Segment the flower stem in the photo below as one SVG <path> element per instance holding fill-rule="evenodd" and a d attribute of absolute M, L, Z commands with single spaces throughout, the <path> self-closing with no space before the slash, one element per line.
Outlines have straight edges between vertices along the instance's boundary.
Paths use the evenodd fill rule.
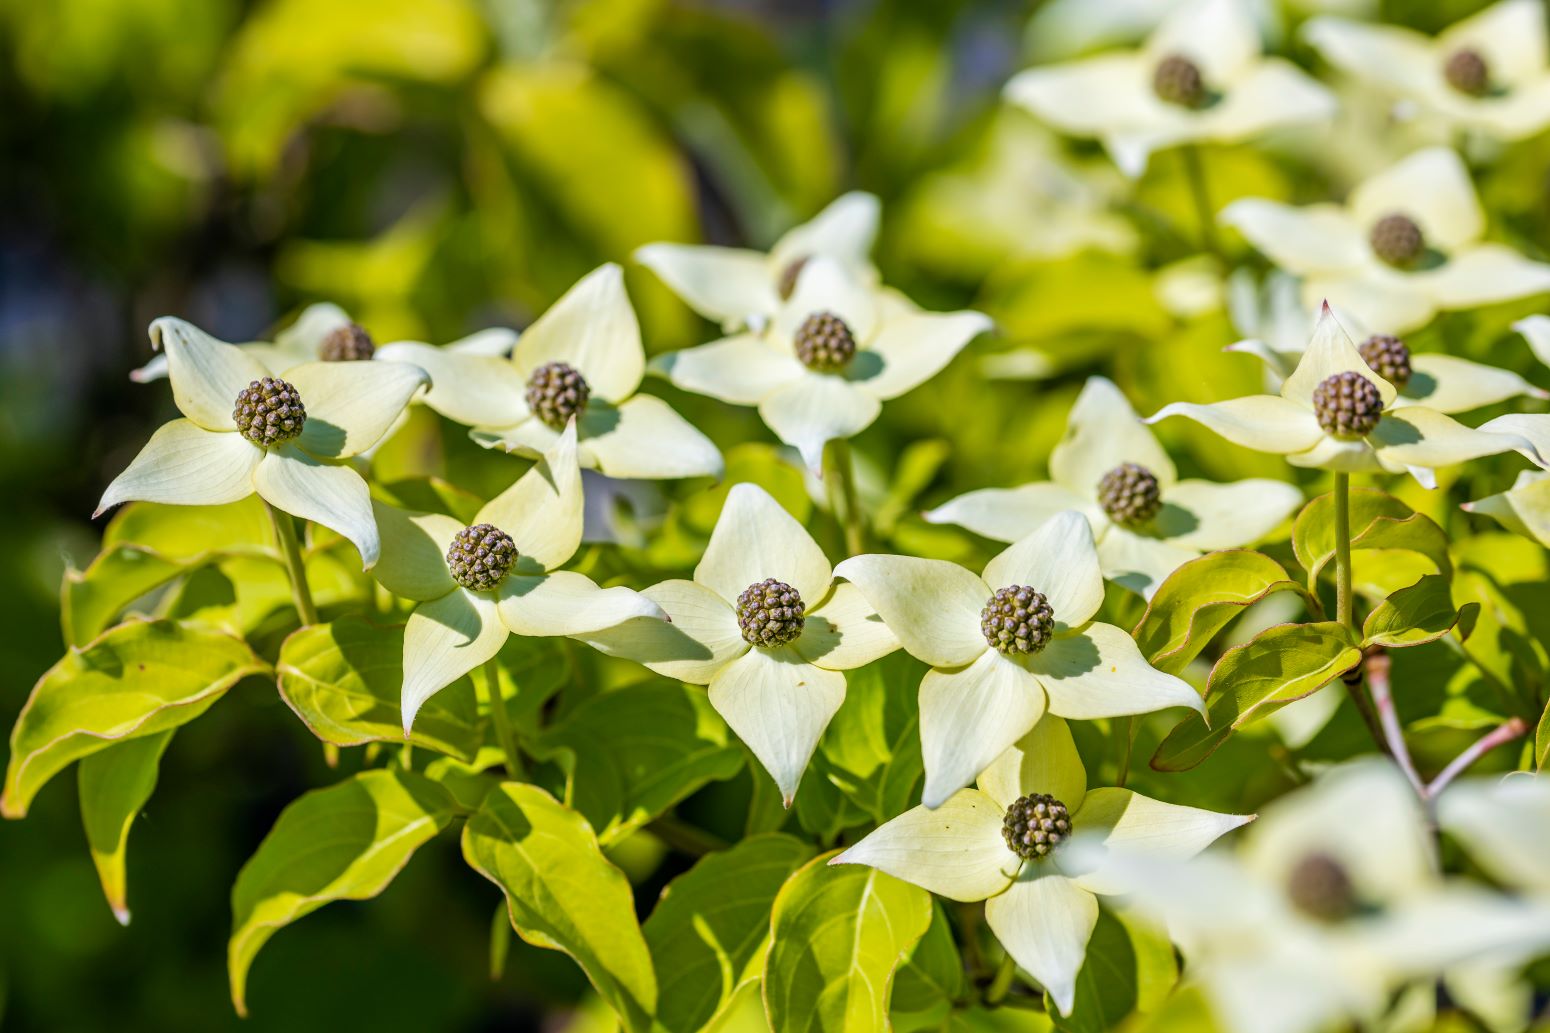
<path fill-rule="evenodd" d="M 266 501 L 266 505 L 282 554 L 291 586 L 294 604 L 302 627 L 318 623 L 318 616 L 306 578 L 304 563 L 292 516 L 280 510 Z"/>
<path fill-rule="evenodd" d="M 1215 214 L 1210 199 L 1204 166 L 1198 146 L 1194 144 L 1186 144 L 1181 149 L 1191 193 L 1199 224 L 1202 250 L 1220 259 L 1224 256 L 1215 229 Z"/>
<path fill-rule="evenodd" d="M 1348 632 L 1354 641 L 1359 641 L 1359 634 L 1355 625 L 1353 599 L 1353 580 L 1351 564 L 1350 501 L 1350 478 L 1348 473 L 1338 472 L 1334 476 L 1335 546 L 1337 603 L 1336 619 Z M 1380 722 L 1363 690 L 1362 680 L 1363 666 L 1359 666 L 1343 676 L 1342 680 L 1352 701 L 1367 727 L 1375 743 L 1386 752 L 1393 753 Z"/>
<path fill-rule="evenodd" d="M 1527 733 L 1528 725 L 1522 718 L 1513 717 L 1482 737 L 1462 752 L 1439 773 L 1426 788 L 1426 795 L 1434 799 L 1456 778 L 1487 753 L 1499 746 L 1517 739 Z"/>
<path fill-rule="evenodd" d="M 825 446 L 824 478 L 831 510 L 836 520 L 841 523 L 844 534 L 847 556 L 860 555 L 864 550 L 865 534 L 854 476 L 854 465 L 848 441 L 836 438 L 829 441 Z"/>
<path fill-rule="evenodd" d="M 511 779 L 521 779 L 525 771 L 500 685 L 497 658 L 492 658 L 483 665 L 481 670 L 484 689 L 499 744 L 505 757 L 505 766 Z"/>
<path fill-rule="evenodd" d="M 1377 651 L 1367 657 L 1365 663 L 1366 674 L 1383 736 L 1389 752 L 1418 795 L 1424 799 L 1427 794 L 1425 783 L 1421 779 L 1412 759 L 1400 725 L 1390 686 L 1391 660 L 1385 652 Z"/>
<path fill-rule="evenodd" d="M 1015 976 L 1016 962 L 1008 952 L 1002 958 L 991 982 L 985 991 L 982 1000 L 986 1007 L 998 1007 L 1005 999 L 1010 989 Z"/>

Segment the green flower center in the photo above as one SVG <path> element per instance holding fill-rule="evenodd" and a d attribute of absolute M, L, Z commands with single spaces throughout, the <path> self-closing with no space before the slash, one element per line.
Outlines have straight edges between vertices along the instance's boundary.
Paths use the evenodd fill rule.
<path fill-rule="evenodd" d="M 1199 66 L 1189 58 L 1176 54 L 1163 57 L 1154 69 L 1153 88 L 1157 97 L 1165 102 L 1189 109 L 1197 110 L 1206 106 L 1211 98 Z"/>
<path fill-rule="evenodd" d="M 585 411 L 590 395 L 589 386 L 580 372 L 566 362 L 554 361 L 543 365 L 534 370 L 527 383 L 525 397 L 530 410 L 545 424 L 555 430 L 563 430 L 569 420 Z"/>
<path fill-rule="evenodd" d="M 1357 439 L 1369 434 L 1378 424 L 1383 408 L 1383 401 L 1378 388 L 1367 378 L 1353 371 L 1343 371 L 1329 376 L 1317 385 L 1313 393 L 1313 405 L 1318 422 L 1324 431 L 1338 438 Z"/>
<path fill-rule="evenodd" d="M 1156 476 L 1144 466 L 1127 462 L 1106 472 L 1099 483 L 1099 501 L 1106 514 L 1116 523 L 1128 527 L 1139 527 L 1154 518 L 1161 507 L 1160 489 Z"/>
<path fill-rule="evenodd" d="M 1391 213 L 1378 220 L 1370 230 L 1369 241 L 1373 251 L 1379 259 L 1396 268 L 1406 268 L 1414 265 L 1423 257 L 1426 247 L 1424 235 L 1416 222 L 1405 214 Z"/>
<path fill-rule="evenodd" d="M 856 355 L 857 344 L 851 329 L 841 317 L 829 312 L 819 312 L 808 316 L 798 329 L 794 341 L 797 357 L 810 369 L 821 372 L 837 372 L 843 370 Z"/>
<path fill-rule="evenodd" d="M 789 300 L 793 294 L 800 276 L 811 256 L 802 256 L 787 263 L 780 275 L 778 282 L 778 290 L 781 300 Z"/>
<path fill-rule="evenodd" d="M 1008 807 L 1003 824 L 1003 835 L 1008 848 L 1014 853 L 1027 860 L 1038 860 L 1046 857 L 1072 834 L 1071 816 L 1065 804 L 1048 794 L 1035 793 L 1022 796 Z"/>
<path fill-rule="evenodd" d="M 1358 350 L 1367 365 L 1397 389 L 1405 387 L 1412 375 L 1411 354 L 1407 346 L 1400 338 L 1389 335 L 1372 335 L 1358 346 Z"/>
<path fill-rule="evenodd" d="M 510 535 L 489 523 L 481 523 L 464 528 L 455 537 L 446 554 L 448 568 L 455 582 L 464 588 L 476 591 L 494 590 L 510 573 L 518 557 L 518 551 Z"/>
<path fill-rule="evenodd" d="M 238 431 L 251 442 L 261 447 L 268 447 L 294 439 L 301 434 L 306 420 L 306 412 L 298 391 L 289 383 L 278 378 L 267 377 L 251 382 L 237 397 L 233 415 Z"/>
<path fill-rule="evenodd" d="M 1053 612 L 1045 595 L 1029 587 L 1014 585 L 996 590 L 982 610 L 981 627 L 987 643 L 1005 655 L 1037 653 L 1046 647 L 1053 636 L 1054 626 Z"/>
<path fill-rule="evenodd" d="M 1484 57 L 1476 49 L 1462 48 L 1452 53 L 1446 60 L 1443 71 L 1444 77 L 1448 84 L 1459 92 L 1472 97 L 1482 97 L 1490 92 L 1490 68 Z"/>
<path fill-rule="evenodd" d="M 1351 916 L 1360 908 L 1352 880 L 1344 867 L 1330 855 L 1323 853 L 1312 853 L 1299 860 L 1290 873 L 1287 885 L 1287 896 L 1294 906 L 1304 914 L 1321 922 L 1336 922 Z"/>
<path fill-rule="evenodd" d="M 369 360 L 373 357 L 375 350 L 374 342 L 368 332 L 358 324 L 352 322 L 336 328 L 325 337 L 319 348 L 319 356 L 322 361 L 334 362 L 339 361 L 358 361 Z"/>
<path fill-rule="evenodd" d="M 735 610 L 742 636 L 751 646 L 778 647 L 796 640 L 802 633 L 805 623 L 805 604 L 795 588 L 772 577 L 748 586 L 737 598 Z"/>

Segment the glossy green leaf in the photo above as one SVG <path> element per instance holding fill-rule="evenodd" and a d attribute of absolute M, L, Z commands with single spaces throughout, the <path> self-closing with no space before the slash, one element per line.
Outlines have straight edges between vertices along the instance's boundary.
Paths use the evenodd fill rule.
<path fill-rule="evenodd" d="M 964 966 L 943 904 L 934 901 L 930 925 L 897 973 L 890 1004 L 890 1011 L 909 1013 L 927 1012 L 946 1003 L 956 1002 L 964 994 L 965 982 Z"/>
<path fill-rule="evenodd" d="M 402 677 L 403 629 L 401 625 L 378 626 L 358 617 L 346 617 L 330 623 L 299 629 L 284 640 L 276 667 L 281 698 L 320 740 L 339 746 L 353 746 L 375 741 L 402 743 L 404 736 L 400 710 L 400 688 Z M 478 712 L 472 683 L 466 676 L 430 698 L 418 713 L 409 741 L 472 763 L 484 736 L 483 721 Z"/>
<path fill-rule="evenodd" d="M 161 756 L 176 730 L 170 728 L 164 731 L 118 743 L 82 759 L 77 780 L 81 814 L 91 854 L 105 896 L 117 920 L 124 925 L 129 924 L 130 914 L 127 902 L 126 849 L 131 825 L 155 788 Z"/>
<path fill-rule="evenodd" d="M 504 891 L 513 928 L 523 939 L 536 946 L 564 951 L 578 962 L 600 994 L 612 1004 L 629 1033 L 649 1029 L 657 1001 L 657 985 L 650 955 L 635 915 L 632 890 L 624 874 L 603 856 L 594 833 L 583 817 L 535 786 L 506 782 L 488 795 L 464 828 L 462 842 L 465 861 Z"/>
<path fill-rule="evenodd" d="M 830 866 L 824 854 L 797 871 L 784 885 L 774 903 L 771 942 L 764 969 L 764 1001 L 772 1032 L 820 1031 L 824 1033 L 870 1033 L 888 1028 L 887 1012 L 895 973 L 931 924 L 931 897 L 926 891 L 868 867 L 856 865 Z"/>
<path fill-rule="evenodd" d="M 925 666 L 900 650 L 882 659 L 848 674 L 846 699 L 826 730 L 814 761 L 814 770 L 826 776 L 852 803 L 879 825 L 916 802 L 923 774 L 916 699 Z"/>
<path fill-rule="evenodd" d="M 587 818 L 605 844 L 616 841 L 709 782 L 733 777 L 743 766 L 742 752 L 724 721 L 710 705 L 704 690 L 659 679 L 602 693 L 585 701 L 562 723 L 545 732 L 533 749 L 539 757 L 556 761 L 567 774 L 567 803 Z"/>
<path fill-rule="evenodd" d="M 1284 569 L 1271 558 L 1249 550 L 1229 550 L 1210 553 L 1183 564 L 1161 583 L 1133 633 L 1142 652 L 1155 668 L 1173 674 L 1181 673 L 1223 627 L 1249 606 L 1276 592 L 1295 591 L 1316 606 L 1303 588 L 1288 577 Z"/>
<path fill-rule="evenodd" d="M 199 623 L 252 638 L 271 633 L 279 634 L 297 625 L 291 588 L 284 565 L 266 558 L 233 555 L 193 569 L 167 600 L 161 615 L 182 621 Z M 310 551 L 305 560 L 307 577 L 315 605 L 322 611 L 347 603 L 360 603 L 367 590 L 359 571 L 358 560 L 347 560 L 336 551 Z"/>
<path fill-rule="evenodd" d="M 1449 579 L 1439 575 L 1428 575 L 1409 587 L 1392 594 L 1370 613 L 1363 626 L 1363 646 L 1381 646 L 1393 648 L 1421 645 L 1435 641 L 1448 633 L 1459 620 L 1460 614 L 1452 600 Z"/>
<path fill-rule="evenodd" d="M 1448 576 L 1452 573 L 1447 536 L 1433 520 L 1416 512 L 1399 499 L 1376 490 L 1357 488 L 1350 491 L 1350 519 L 1352 550 L 1403 550 L 1419 554 L 1429 560 L 1437 573 Z M 1292 542 L 1298 560 L 1308 572 L 1310 589 L 1316 584 L 1320 571 L 1335 557 L 1334 494 L 1324 494 L 1308 503 L 1294 520 Z"/>
<path fill-rule="evenodd" d="M 1307 624 L 1287 624 L 1270 627 L 1250 641 L 1226 651 L 1216 663 L 1207 682 L 1207 716 L 1192 712 L 1163 739 L 1150 761 L 1153 768 L 1160 771 L 1179 771 L 1194 767 L 1216 750 L 1237 728 L 1264 717 L 1287 704 L 1307 696 L 1360 662 L 1361 652 L 1351 641 L 1344 628 L 1333 621 Z"/>
<path fill-rule="evenodd" d="M 1086 960 L 1077 978 L 1072 1014 L 1063 1016 L 1051 1007 L 1056 1029 L 1066 1033 L 1101 1033 L 1113 1029 L 1134 1012 L 1149 1012 L 1161 1004 L 1178 978 L 1178 968 L 1172 944 L 1164 933 L 1125 913 L 1103 909 L 1086 948 Z"/>
<path fill-rule="evenodd" d="M 232 894 L 233 930 L 227 951 L 232 1000 L 239 1015 L 246 1015 L 246 978 L 254 956 L 276 931 L 332 901 L 368 899 L 382 893 L 418 848 L 448 825 L 455 811 L 451 798 L 439 785 L 417 774 L 393 769 L 371 769 L 332 786 L 310 791 L 285 808 L 266 837 L 239 873 Z"/>
<path fill-rule="evenodd" d="M 194 720 L 243 677 L 268 672 L 268 667 L 240 640 L 218 631 L 170 622 L 134 620 L 113 628 L 82 649 L 73 649 L 38 680 L 12 731 L 0 816 L 22 818 L 40 786 L 70 763 L 126 739 L 151 735 Z"/>
<path fill-rule="evenodd" d="M 785 880 L 814 854 L 811 845 L 779 833 L 751 837 L 724 852 L 708 855 L 668 885 L 642 928 L 659 978 L 658 1024 L 670 1033 L 696 1033 L 727 1007 L 740 986 L 759 975 L 762 952 L 769 936 L 771 907 Z"/>

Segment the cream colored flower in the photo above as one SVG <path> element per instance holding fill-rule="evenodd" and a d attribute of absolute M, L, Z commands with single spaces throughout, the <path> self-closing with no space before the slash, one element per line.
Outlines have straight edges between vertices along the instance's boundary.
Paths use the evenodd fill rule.
<path fill-rule="evenodd" d="M 978 312 L 935 313 L 922 311 L 896 292 L 875 290 L 834 260 L 820 257 L 804 262 L 795 288 L 763 332 L 748 331 L 707 344 L 658 356 L 651 366 L 678 387 L 737 405 L 757 406 L 762 419 L 782 441 L 798 449 L 809 466 L 817 469 L 827 441 L 848 438 L 869 426 L 880 413 L 883 402 L 908 392 L 934 375 L 977 335 L 991 327 L 989 319 Z"/>
<path fill-rule="evenodd" d="M 1325 301 L 1369 326 L 1402 335 L 1426 325 L 1437 312 L 1466 309 L 1550 290 L 1550 265 L 1529 261 L 1504 245 L 1484 242 L 1485 219 L 1466 168 L 1456 153 L 1446 148 L 1428 148 L 1414 153 L 1354 187 L 1345 205 L 1320 204 L 1298 207 L 1261 199 L 1242 199 L 1227 206 L 1220 216 L 1281 268 L 1302 278 L 1303 304 L 1314 308 Z"/>
<path fill-rule="evenodd" d="M 656 242 L 636 250 L 635 258 L 658 275 L 687 305 L 730 332 L 745 327 L 761 329 L 791 295 L 801 270 L 810 259 L 824 258 L 837 263 L 861 283 L 876 284 L 876 274 L 868 260 L 878 229 L 880 207 L 876 196 L 854 191 L 839 197 L 811 220 L 786 232 L 767 253 L 739 248 Z"/>
<path fill-rule="evenodd" d="M 1154 151 L 1192 142 L 1239 142 L 1281 127 L 1330 118 L 1336 107 L 1329 91 L 1288 61 L 1263 55 L 1260 33 L 1246 5 L 1238 0 L 1196 0 L 1169 13 L 1139 50 L 1104 53 L 1092 58 L 1022 71 L 1006 85 L 1006 97 L 1067 134 L 1100 139 L 1120 168 L 1129 175 L 1140 175 Z"/>
<path fill-rule="evenodd" d="M 1009 489 L 982 489 L 957 497 L 924 514 L 929 522 L 959 525 L 991 539 L 1010 543 L 1026 536 L 1062 510 L 1080 511 L 1091 524 L 1103 577 L 1147 596 L 1178 566 L 1208 551 L 1243 546 L 1259 540 L 1287 519 L 1304 500 L 1293 485 L 1261 478 L 1220 485 L 1202 480 L 1178 481 L 1174 464 L 1116 386 L 1104 377 L 1090 377 L 1069 414 L 1065 434 L 1050 456 L 1051 481 L 1030 483 Z"/>
<path fill-rule="evenodd" d="M 919 709 L 925 780 L 923 803 L 938 808 L 1050 712 L 1063 717 L 1082 719 L 1144 713 L 1175 706 L 1203 709 L 1201 697 L 1188 683 L 1150 667 L 1127 632 L 1092 619 L 1104 599 L 1103 581 L 1088 519 L 1076 511 L 1054 514 L 1035 531 L 990 560 L 981 577 L 949 561 L 890 555 L 865 555 L 844 560 L 834 573 L 852 582 L 884 620 L 907 652 L 933 667 L 920 684 Z"/>
<path fill-rule="evenodd" d="M 1450 128 L 1477 130 L 1502 139 L 1517 140 L 1536 134 L 1550 124 L 1550 57 L 1544 4 L 1539 0 L 1503 0 L 1431 37 L 1405 27 L 1326 17 L 1311 20 L 1304 28 L 1305 37 L 1331 64 L 1411 105 Z"/>
<path fill-rule="evenodd" d="M 670 678 L 708 686 L 709 701 L 767 769 L 789 806 L 823 730 L 844 700 L 846 684 L 842 671 L 860 667 L 898 648 L 898 640 L 853 585 L 835 583 L 829 561 L 804 528 L 758 485 L 734 484 L 692 580 L 668 580 L 641 593 L 663 608 L 671 622 L 636 620 L 583 639 L 608 654 L 626 657 Z"/>
<path fill-rule="evenodd" d="M 1041 721 L 998 757 L 978 778 L 978 788 L 959 789 L 938 808 L 916 807 L 885 823 L 829 863 L 868 865 L 954 901 L 986 901 L 985 920 L 1014 961 L 1043 985 L 1064 1015 L 1073 1009 L 1075 985 L 1099 911 L 1099 896 L 1126 893 L 1128 885 L 1112 873 L 1114 860 L 1133 853 L 1179 859 L 1191 857 L 1228 832 L 1252 820 L 1252 816 L 1231 815 L 1161 802 L 1121 788 L 1088 789 L 1086 772 L 1065 721 L 1054 717 Z M 1008 810 L 1065 822 L 1068 831 L 1025 836 L 1015 851 L 1005 825 Z M 1081 863 L 1073 863 L 1064 843 L 1073 834 L 1092 844 Z"/>
<path fill-rule="evenodd" d="M 370 449 L 388 431 L 413 396 L 430 382 L 424 369 L 402 362 L 334 363 L 313 361 L 285 369 L 279 381 L 245 349 L 217 340 L 186 321 L 164 316 L 150 325 L 151 344 L 165 351 L 174 400 L 185 418 L 165 423 L 104 493 L 97 514 L 121 502 L 137 500 L 187 505 L 216 505 L 238 501 L 256 492 L 275 508 L 333 529 L 355 545 L 367 569 L 378 561 L 380 542 L 366 483 L 344 460 Z M 256 424 L 246 431 L 239 428 L 240 397 L 261 388 L 285 390 L 276 403 L 289 405 L 298 395 L 305 417 L 276 413 L 288 422 L 275 424 L 267 444 Z"/>

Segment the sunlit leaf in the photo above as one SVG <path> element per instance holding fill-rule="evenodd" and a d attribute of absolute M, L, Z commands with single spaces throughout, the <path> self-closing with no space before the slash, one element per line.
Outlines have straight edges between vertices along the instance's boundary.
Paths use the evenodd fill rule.
<path fill-rule="evenodd" d="M 1115 1027 L 1134 1012 L 1155 1010 L 1168 995 L 1179 974 L 1171 941 L 1162 932 L 1125 913 L 1103 909 L 1087 944 L 1085 962 L 1077 978 L 1073 1011 L 1064 1017 L 1052 1009 L 1056 1029 L 1066 1033 L 1102 1033 Z"/>
<path fill-rule="evenodd" d="M 890 1006 L 891 1011 L 911 1013 L 926 1012 L 943 1004 L 957 1002 L 964 992 L 965 982 L 964 964 L 943 904 L 933 903 L 933 916 L 927 930 L 912 950 L 906 963 L 899 968 L 895 981 Z"/>
<path fill-rule="evenodd" d="M 1440 575 L 1427 575 L 1414 584 L 1391 595 L 1370 613 L 1362 627 L 1363 646 L 1377 645 L 1391 648 L 1420 645 L 1435 641 L 1448 633 L 1460 619 L 1460 612 L 1452 602 L 1450 580 Z"/>
<path fill-rule="evenodd" d="M 130 827 L 155 788 L 160 760 L 175 730 L 170 728 L 161 732 L 124 741 L 82 759 L 78 772 L 78 790 L 82 820 L 91 854 L 106 898 L 117 920 L 127 926 L 130 916 L 127 900 L 126 850 Z"/>
<path fill-rule="evenodd" d="M 1431 561 L 1436 573 L 1448 576 L 1452 573 L 1447 536 L 1433 520 L 1416 512 L 1399 499 L 1375 490 L 1357 488 L 1350 491 L 1350 525 L 1352 550 L 1393 549 L 1417 553 Z M 1298 560 L 1308 572 L 1310 589 L 1316 584 L 1319 573 L 1335 556 L 1334 498 L 1332 494 L 1324 494 L 1308 503 L 1294 521 L 1292 542 Z"/>

